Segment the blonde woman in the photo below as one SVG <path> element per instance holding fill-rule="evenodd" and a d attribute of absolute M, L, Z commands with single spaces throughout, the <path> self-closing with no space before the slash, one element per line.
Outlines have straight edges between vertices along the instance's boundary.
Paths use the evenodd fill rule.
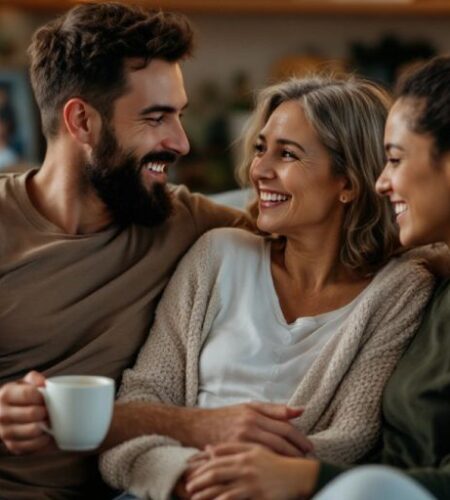
<path fill-rule="evenodd" d="M 268 236 L 257 236 L 238 229 L 213 230 L 198 241 L 179 266 L 160 303 L 153 329 L 133 369 L 125 372 L 119 401 L 151 401 L 180 406 L 214 408 L 252 401 L 287 403 L 305 408 L 302 414 L 293 420 L 292 450 L 271 431 L 238 437 L 291 456 L 297 447 L 302 447 L 298 434 L 308 437 L 302 450 L 322 459 L 345 464 L 355 463 L 376 443 L 380 425 L 380 398 L 385 383 L 415 330 L 434 282 L 421 261 L 406 257 L 391 258 L 398 244 L 388 202 L 376 196 L 374 184 L 383 167 L 382 133 L 390 99 L 375 84 L 353 78 L 291 80 L 266 89 L 260 96 L 246 140 L 246 153 L 242 171 L 254 187 L 257 199 L 257 227 Z M 105 453 L 101 465 L 104 477 L 114 486 L 144 498 L 169 498 L 174 486 L 185 471 L 187 460 L 199 451 L 165 436 L 140 436 Z"/>

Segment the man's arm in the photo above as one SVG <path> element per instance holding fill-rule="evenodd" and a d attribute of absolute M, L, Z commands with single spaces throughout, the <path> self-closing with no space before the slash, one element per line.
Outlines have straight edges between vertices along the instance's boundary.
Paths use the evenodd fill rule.
<path fill-rule="evenodd" d="M 256 231 L 255 218 L 250 212 L 217 203 L 202 194 L 192 193 L 184 186 L 177 186 L 175 190 L 178 202 L 182 204 L 190 213 L 194 224 L 197 237 L 212 229 L 222 227 L 236 227 Z"/>
<path fill-rule="evenodd" d="M 100 450 L 105 451 L 123 442 L 140 436 L 156 434 L 170 437 L 186 446 L 203 449 L 206 445 L 237 441 L 260 443 L 283 455 L 290 456 L 300 456 L 312 450 L 311 443 L 288 421 L 301 415 L 302 410 L 279 404 L 263 403 L 248 403 L 216 409 L 189 408 L 146 402 L 131 402 L 122 404 L 116 404 L 112 423 L 108 434 Z"/>

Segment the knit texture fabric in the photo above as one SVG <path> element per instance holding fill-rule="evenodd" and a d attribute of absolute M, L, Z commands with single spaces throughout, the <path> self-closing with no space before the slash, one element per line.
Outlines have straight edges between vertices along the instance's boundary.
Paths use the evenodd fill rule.
<path fill-rule="evenodd" d="M 393 259 L 374 277 L 360 301 L 336 334 L 331 337 L 298 386 L 288 403 L 294 406 L 305 406 L 304 414 L 292 423 L 313 441 L 316 456 L 322 460 L 343 464 L 354 463 L 370 450 L 379 436 L 381 398 L 384 385 L 419 324 L 423 310 L 431 294 L 434 282 L 423 258 L 416 252 L 413 257 L 406 254 Z M 231 229 L 209 231 L 196 243 L 180 264 L 161 299 L 151 333 L 137 360 L 135 368 L 125 371 L 119 397 L 119 402 L 144 401 L 191 407 L 196 406 L 198 391 L 198 366 L 200 351 L 222 302 L 217 281 L 221 264 L 221 252 Z M 186 460 L 197 451 L 167 437 L 148 434 L 126 442 L 101 455 L 100 466 L 104 479 L 116 488 L 130 491 L 144 498 L 167 500 L 173 488 L 184 469 Z"/>

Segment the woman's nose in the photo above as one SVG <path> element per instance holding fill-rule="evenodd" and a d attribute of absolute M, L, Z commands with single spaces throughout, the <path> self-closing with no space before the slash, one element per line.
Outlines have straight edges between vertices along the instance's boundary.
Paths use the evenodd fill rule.
<path fill-rule="evenodd" d="M 378 194 L 383 195 L 387 195 L 391 189 L 391 185 L 389 172 L 388 171 L 388 167 L 386 166 L 381 173 L 376 182 L 375 187 L 376 190 Z"/>

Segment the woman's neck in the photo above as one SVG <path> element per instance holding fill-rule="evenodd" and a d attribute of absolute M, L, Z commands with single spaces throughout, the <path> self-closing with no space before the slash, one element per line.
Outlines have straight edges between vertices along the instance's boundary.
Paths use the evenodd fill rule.
<path fill-rule="evenodd" d="M 271 249 L 271 271 L 274 285 L 284 317 L 289 324 L 300 317 L 313 316 L 335 310 L 351 302 L 370 282 L 372 278 L 362 277 L 341 263 L 339 258 L 338 245 L 334 250 L 322 244 L 302 244 L 298 241 L 287 240 L 274 240 Z"/>

